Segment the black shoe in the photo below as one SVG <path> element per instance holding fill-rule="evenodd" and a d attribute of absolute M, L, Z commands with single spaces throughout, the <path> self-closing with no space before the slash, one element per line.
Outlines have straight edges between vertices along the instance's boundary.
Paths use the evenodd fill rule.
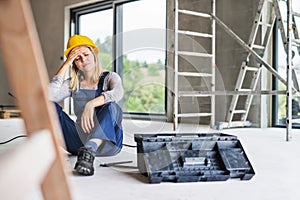
<path fill-rule="evenodd" d="M 77 162 L 76 163 L 74 168 L 77 172 L 78 173 L 84 175 L 93 175 L 94 173 L 94 169 L 93 164 L 95 156 L 96 153 L 90 148 L 86 147 L 81 147 L 78 152 Z"/>

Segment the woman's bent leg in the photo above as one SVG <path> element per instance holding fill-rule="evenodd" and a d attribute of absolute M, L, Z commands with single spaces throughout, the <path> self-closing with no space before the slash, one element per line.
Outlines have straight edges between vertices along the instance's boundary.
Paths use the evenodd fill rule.
<path fill-rule="evenodd" d="M 79 136 L 78 135 L 77 130 L 75 124 L 75 122 L 62 110 L 61 106 L 56 103 L 55 104 L 60 124 L 63 134 L 66 145 L 67 151 L 71 153 L 72 154 L 77 155 L 78 150 L 83 146 L 83 144 Z"/>
<path fill-rule="evenodd" d="M 103 140 L 102 144 L 101 145 L 98 149 L 96 153 L 97 156 L 111 156 L 115 155 L 121 151 L 122 147 L 123 136 L 122 123 L 122 111 L 120 107 L 117 103 L 113 102 L 112 102 L 102 106 L 101 108 L 97 109 L 96 110 L 97 121 L 99 122 L 99 123 L 91 135 L 89 135 L 88 141 L 92 140 L 93 139 L 99 139 Z"/>

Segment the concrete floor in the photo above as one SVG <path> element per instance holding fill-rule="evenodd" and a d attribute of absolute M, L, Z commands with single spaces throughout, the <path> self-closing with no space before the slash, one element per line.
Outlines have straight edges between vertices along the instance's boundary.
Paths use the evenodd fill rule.
<path fill-rule="evenodd" d="M 300 184 L 300 129 L 294 129 L 291 141 L 285 142 L 285 129 L 277 128 L 258 129 L 258 128 L 238 128 L 234 129 L 226 129 L 219 132 L 238 136 L 253 166 L 256 173 L 254 177 L 249 181 L 244 181 L 233 179 L 223 182 L 170 183 L 150 184 L 147 182 L 147 178 L 137 173 L 137 169 L 131 168 L 101 167 L 99 165 L 105 163 L 124 161 L 134 161 L 126 166 L 132 167 L 136 166 L 136 148 L 124 147 L 121 153 L 115 157 L 96 158 L 95 164 L 96 172 L 94 176 L 88 177 L 76 176 L 70 173 L 69 180 L 74 199 L 79 200 L 83 200 L 104 199 L 109 200 L 124 199 L 155 200 L 160 199 L 169 200 L 173 199 L 184 200 L 202 199 L 209 200 L 298 200 L 300 197 L 300 191 L 298 188 Z M 172 124 L 163 122 L 130 120 L 124 120 L 124 143 L 132 145 L 136 145 L 133 139 L 133 133 L 149 133 L 172 132 Z M 0 143 L 17 135 L 24 134 L 24 127 L 22 119 L 9 119 L 5 120 L 0 120 Z M 178 132 L 201 132 L 205 133 L 210 132 L 218 132 L 205 126 L 185 125 L 181 125 Z M 25 138 L 20 138 L 10 143 L 0 146 L 0 154 L 14 147 L 25 140 Z M 68 166 L 71 172 L 77 157 L 72 156 L 67 158 Z M 40 192 L 35 192 L 27 199 L 42 199 Z"/>

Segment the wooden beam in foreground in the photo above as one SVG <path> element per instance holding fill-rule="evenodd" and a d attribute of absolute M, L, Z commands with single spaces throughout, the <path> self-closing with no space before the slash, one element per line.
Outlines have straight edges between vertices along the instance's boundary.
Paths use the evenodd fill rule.
<path fill-rule="evenodd" d="M 17 103 L 22 112 L 22 116 L 24 120 L 26 129 L 28 135 L 39 130 L 46 129 L 50 131 L 56 154 L 54 161 L 51 165 L 49 170 L 42 184 L 44 198 L 48 200 L 67 200 L 71 199 L 71 194 L 67 180 L 64 159 L 59 147 L 64 145 L 64 141 L 62 135 L 53 105 L 49 101 L 47 91 L 49 80 L 37 32 L 29 3 L 25 0 L 0 0 L 0 42 L 2 55 L 7 71 L 11 86 L 17 99 Z M 30 164 L 30 158 L 28 158 L 28 164 Z"/>

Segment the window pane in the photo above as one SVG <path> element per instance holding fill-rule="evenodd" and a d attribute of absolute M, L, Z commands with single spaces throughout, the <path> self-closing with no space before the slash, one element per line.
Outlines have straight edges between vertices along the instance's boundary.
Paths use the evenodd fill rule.
<path fill-rule="evenodd" d="M 79 33 L 83 35 L 85 35 L 89 37 L 95 42 L 98 47 L 100 51 L 99 55 L 99 59 L 103 70 L 107 70 L 112 71 L 112 46 L 113 24 L 113 11 L 112 9 L 108 9 L 106 10 L 102 10 L 100 11 L 82 15 L 79 18 Z"/>
<path fill-rule="evenodd" d="M 122 33 L 123 76 L 123 80 L 125 91 L 123 106 L 123 110 L 126 112 L 135 113 L 146 113 L 165 114 L 165 64 L 166 46 L 166 0 L 141 0 L 127 3 L 122 5 L 123 20 Z"/>

